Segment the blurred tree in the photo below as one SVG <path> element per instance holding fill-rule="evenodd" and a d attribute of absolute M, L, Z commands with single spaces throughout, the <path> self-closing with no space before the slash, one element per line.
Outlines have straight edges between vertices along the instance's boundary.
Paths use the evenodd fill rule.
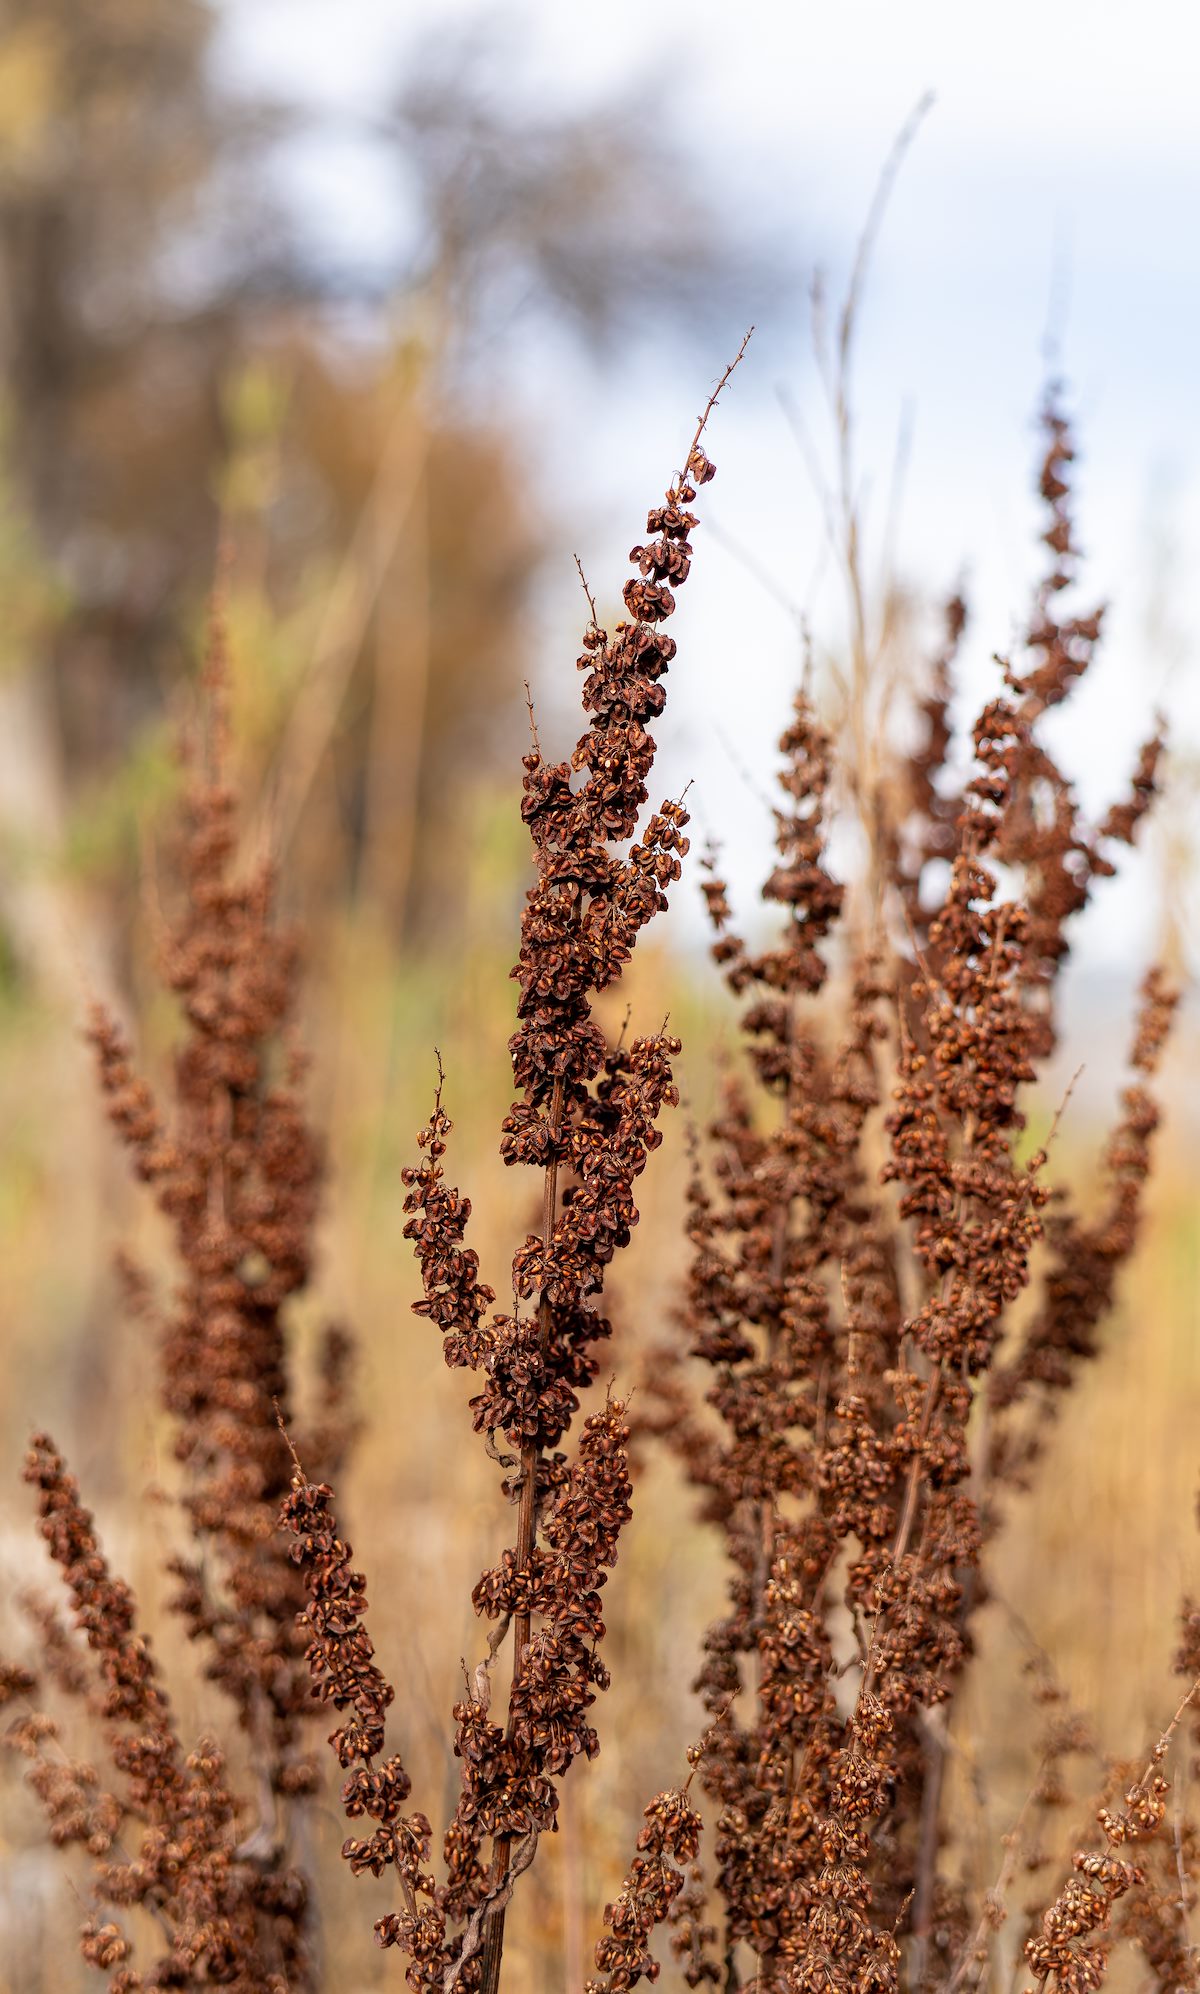
<path fill-rule="evenodd" d="M 161 785 L 126 779 L 126 758 L 147 770 L 145 735 L 186 658 L 213 561 L 221 465 L 243 463 L 237 383 L 253 376 L 275 387 L 269 477 L 236 500 L 235 575 L 247 533 L 259 642 L 283 618 L 292 662 L 260 709 L 262 780 L 317 866 L 313 898 L 365 897 L 404 938 L 431 932 L 456 903 L 465 774 L 511 754 L 524 721 L 519 681 L 532 670 L 525 615 L 549 536 L 531 513 L 519 407 L 495 411 L 504 360 L 528 339 L 531 315 L 599 354 L 657 320 L 702 333 L 766 282 L 767 259 L 738 248 L 648 101 L 625 92 L 580 111 L 542 110 L 505 37 L 481 22 L 413 44 L 390 114 L 364 126 L 397 173 L 398 200 L 413 221 L 407 249 L 384 278 L 323 265 L 300 215 L 288 213 L 278 145 L 297 119 L 243 90 L 235 102 L 213 82 L 214 7 L 194 0 L 0 0 L 0 361 L 11 411 L 8 464 L 16 501 L 35 527 L 52 613 L 9 657 L 0 696 L 0 831 L 109 869 L 123 895 L 136 857 L 135 814 Z M 55 921 L 19 911 L 12 887 L 0 889 L 19 955 L 43 960 Z M 84 785 L 88 822 L 109 827 L 99 846 L 71 836 L 65 795 Z M 51 888 L 26 868 L 23 891 L 43 900 Z M 475 388 L 485 367 L 492 388 L 484 414 Z"/>
<path fill-rule="evenodd" d="M 526 725 L 521 679 L 534 674 L 526 615 L 541 559 L 570 554 L 558 530 L 534 514 L 525 485 L 518 396 L 506 421 L 495 414 L 499 389 L 545 332 L 581 345 L 597 360 L 664 332 L 718 352 L 767 296 L 785 291 L 787 260 L 764 241 L 754 245 L 720 210 L 648 87 L 621 88 L 589 104 L 548 107 L 509 24 L 477 16 L 455 30 L 441 25 L 411 48 L 405 76 L 376 137 L 394 165 L 401 207 L 411 219 L 408 257 L 390 300 L 396 368 L 380 390 L 393 415 L 371 411 L 370 435 L 404 429 L 403 523 L 394 514 L 370 632 L 374 670 L 356 731 L 362 747 L 343 793 L 354 798 L 359 880 L 402 934 L 425 939 L 454 916 L 466 862 L 462 770 L 512 764 Z"/>
<path fill-rule="evenodd" d="M 232 106 L 216 95 L 207 66 L 215 19 L 203 0 L 97 0 L 83 9 L 69 0 L 2 0 L 0 26 L 0 352 L 12 410 L 11 457 L 36 523 L 67 578 L 74 614 L 91 620 L 105 603 L 114 638 L 170 622 L 180 586 L 211 554 L 211 500 L 204 468 L 220 436 L 214 382 L 231 350 L 265 233 L 273 224 L 252 171 L 274 126 L 265 111 Z M 89 706 L 77 719 L 89 728 L 121 721 Z"/>
<path fill-rule="evenodd" d="M 213 558 L 212 466 L 220 441 L 215 383 L 236 339 L 236 302 L 252 263 L 255 203 L 238 203 L 236 228 L 214 211 L 218 175 L 249 159 L 262 123 L 217 100 L 205 66 L 214 18 L 199 0 L 4 0 L 0 8 L 0 366 L 5 384 L 7 465 L 13 506 L 34 530 L 53 608 L 39 631 L 6 632 L 0 680 L 0 826 L 6 834 L 5 908 L 22 954 L 56 979 L 69 974 L 83 914 L 74 908 L 67 924 L 53 905 L 56 885 L 25 848 L 55 849 L 67 825 L 66 791 L 80 774 L 122 758 L 144 716 L 160 700 L 159 677 L 180 652 L 181 608 Z"/>
<path fill-rule="evenodd" d="M 664 329 L 701 345 L 744 332 L 746 310 L 787 294 L 789 253 L 719 206 L 703 173 L 702 155 L 670 120 L 658 81 L 633 80 L 588 102 L 549 103 L 509 23 L 484 17 L 451 29 L 441 26 L 417 43 L 380 138 L 392 154 L 405 207 L 413 215 L 410 283 L 437 301 L 445 335 L 443 367 L 468 365 L 483 350 L 492 377 L 504 346 L 525 338 L 537 317 L 604 357 L 618 345 L 651 338 Z"/>

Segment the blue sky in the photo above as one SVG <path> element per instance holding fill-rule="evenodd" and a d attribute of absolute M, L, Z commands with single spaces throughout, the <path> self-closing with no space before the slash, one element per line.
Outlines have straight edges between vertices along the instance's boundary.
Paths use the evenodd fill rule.
<path fill-rule="evenodd" d="M 799 258 L 843 282 L 884 155 L 915 99 L 932 88 L 937 100 L 899 177 L 870 278 L 857 372 L 858 455 L 866 479 L 868 525 L 878 524 L 901 420 L 908 411 L 913 435 L 896 551 L 901 576 L 934 595 L 966 572 L 973 609 L 972 682 L 979 687 L 1021 615 L 1033 566 L 1032 433 L 1051 299 L 1083 443 L 1080 526 L 1096 591 L 1113 603 L 1104 655 L 1070 728 L 1070 760 L 1097 804 L 1121 779 L 1155 703 L 1166 701 L 1181 748 L 1200 751 L 1200 569 L 1200 227 L 1200 12 L 1187 4 L 1010 1 L 1001 11 L 923 0 L 904 4 L 775 5 L 759 0 L 658 9 L 628 0 L 540 1 L 508 10 L 522 64 L 513 85 L 584 105 L 603 87 L 652 76 L 737 214 L 793 232 Z M 700 816 L 725 830 L 734 876 L 747 893 L 760 867 L 764 817 L 734 767 L 766 772 L 797 664 L 792 622 L 725 550 L 702 538 L 678 625 L 689 712 L 663 730 L 667 786 L 693 776 Z M 564 360 L 525 383 L 548 439 L 538 471 L 550 500 L 587 464 L 590 505 L 579 548 L 595 585 L 610 590 L 707 384 L 703 364 L 631 352 L 626 365 L 586 381 Z M 801 599 L 819 634 L 836 641 L 841 598 L 832 574 L 813 592 L 821 535 L 819 508 L 778 406 L 782 383 L 820 436 L 825 415 L 800 307 L 761 328 L 711 437 L 720 472 L 709 506 L 722 528 L 759 548 L 787 594 Z M 477 11 L 453 0 L 225 0 L 229 67 L 325 109 L 375 102 L 413 35 Z M 332 240 L 369 250 L 397 230 L 395 191 L 359 147 L 320 141 L 296 155 L 294 167 Z M 1088 953 L 1099 963 L 1127 953 L 1131 923 L 1150 939 L 1146 874 L 1089 917 Z M 569 647 L 577 610 L 573 569 L 548 594 L 542 628 L 547 648 Z M 1147 622 L 1151 596 L 1174 634 L 1165 644 Z M 729 300 L 730 344 L 748 314 Z"/>

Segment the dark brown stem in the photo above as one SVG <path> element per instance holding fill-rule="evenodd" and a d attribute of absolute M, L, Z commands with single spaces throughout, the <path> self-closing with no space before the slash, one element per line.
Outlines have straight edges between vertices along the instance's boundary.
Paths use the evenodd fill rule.
<path fill-rule="evenodd" d="M 918 1988 L 923 1984 L 925 1961 L 933 1918 L 933 1905 L 939 1843 L 940 1808 L 947 1753 L 946 1739 L 927 1724 L 924 1731 L 925 1768 L 919 1829 L 918 1855 L 913 1900 L 912 1926 L 914 1938 L 912 1965 L 912 1984 Z"/>
<path fill-rule="evenodd" d="M 940 1360 L 927 1384 L 918 1439 L 919 1445 L 911 1460 L 907 1481 L 904 1504 L 892 1550 L 891 1561 L 893 1569 L 897 1568 L 907 1551 L 916 1517 L 921 1484 L 921 1474 L 924 1458 L 924 1444 L 927 1440 L 942 1378 L 943 1365 Z M 868 1659 L 860 1694 L 865 1696 L 872 1692 L 877 1671 L 881 1622 L 885 1618 L 882 1614 L 877 1617 L 872 1630 Z"/>
<path fill-rule="evenodd" d="M 907 1552 L 916 1515 L 924 1444 L 928 1437 L 943 1373 L 943 1364 L 940 1360 L 927 1386 L 918 1438 L 922 1449 L 914 1454 L 909 1470 L 904 1505 L 892 1551 L 892 1566 L 898 1565 Z"/>
<path fill-rule="evenodd" d="M 537 1489 L 541 1453 L 536 1444 L 523 1447 L 516 1545 L 518 1570 L 525 1573 L 531 1564 L 537 1533 Z M 557 1142 L 561 1131 L 564 1101 L 564 1084 L 560 1076 L 554 1083 L 550 1115 L 553 1144 L 552 1159 L 545 1172 L 543 1214 L 543 1249 L 549 1254 L 557 1214 L 558 1180 Z M 504 1939 L 507 1897 L 489 1914 L 483 1936 L 480 1994 L 498 1994 Z M 502 1893 L 508 1880 L 511 1843 L 505 1836 L 494 1842 L 490 1892 Z M 531 1624 L 529 1613 L 515 1615 L 512 1689 L 516 1687 L 530 1638 Z M 542 1347 L 548 1343 L 552 1325 L 552 1307 L 544 1290 L 539 1299 L 538 1321 Z M 513 1735 L 514 1720 L 513 1698 L 511 1689 L 507 1736 Z"/>

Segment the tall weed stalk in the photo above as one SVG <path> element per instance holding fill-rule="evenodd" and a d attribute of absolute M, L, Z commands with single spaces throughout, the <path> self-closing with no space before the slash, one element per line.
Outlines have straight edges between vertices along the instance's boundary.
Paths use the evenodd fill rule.
<path fill-rule="evenodd" d="M 1031 1141 L 1027 1103 L 1059 1042 L 1059 990 L 1072 924 L 1133 841 L 1158 789 L 1161 729 L 1139 750 L 1127 795 L 1090 822 L 1046 735 L 1101 642 L 1102 613 L 1077 605 L 1071 431 L 1055 390 L 1043 409 L 1044 570 L 1017 649 L 963 741 L 953 725 L 954 666 L 968 611 L 954 598 L 904 747 L 875 697 L 852 511 L 847 563 L 857 605 L 854 697 L 832 732 L 807 681 L 783 738 L 774 863 L 763 891 L 778 930 L 759 944 L 741 939 L 714 863 L 704 881 L 717 967 L 738 1006 L 743 1053 L 708 1129 L 694 1137 L 685 1222 L 691 1262 L 675 1325 L 634 1320 L 640 1389 L 599 1392 L 606 1275 L 639 1220 L 634 1190 L 678 1095 L 670 1030 L 608 1038 L 595 1011 L 682 873 L 688 813 L 668 800 L 641 827 L 674 641 L 665 628 L 690 569 L 698 492 L 713 477 L 704 431 L 741 352 L 716 389 L 632 559 L 623 620 L 604 630 L 591 597 L 581 659 L 586 726 L 568 760 L 547 757 L 532 719 L 521 801 L 535 868 L 522 916 L 503 1161 L 538 1173 L 542 1222 L 515 1245 L 501 1308 L 468 1238 L 471 1202 L 447 1177 L 453 1075 L 439 1086 L 404 1185 L 405 1227 L 446 1364 L 475 1374 L 472 1425 L 499 1474 L 511 1540 L 472 1590 L 482 1646 L 451 1715 L 459 1788 L 439 1845 L 390 1730 L 410 1717 L 374 1658 L 365 1581 L 339 1528 L 333 1488 L 351 1436 L 345 1334 L 325 1338 L 321 1420 L 297 1416 L 288 1318 L 310 1275 L 322 1159 L 299 1100 L 302 1064 L 289 1039 L 296 943 L 274 924 L 272 867 L 237 872 L 218 616 L 186 804 L 181 907 L 164 934 L 163 971 L 184 1018 L 169 1100 L 150 1091 L 114 1018 L 98 1010 L 89 1028 L 107 1107 L 135 1169 L 171 1225 L 178 1280 L 165 1305 L 130 1265 L 128 1302 L 155 1324 L 192 1552 L 172 1562 L 177 1613 L 233 1719 L 232 1750 L 182 1739 L 150 1641 L 55 1442 L 35 1435 L 25 1469 L 76 1626 L 42 1598 L 27 1602 L 38 1661 L 5 1664 L 0 1689 L 54 1842 L 83 1849 L 92 1870 L 81 1952 L 113 1989 L 226 1986 L 241 1994 L 296 1994 L 334 1982 L 317 1946 L 302 1821 L 318 1779 L 310 1720 L 331 1707 L 350 1871 L 390 1877 L 397 1896 L 374 1930 L 411 1989 L 499 1991 L 509 1904 L 558 1817 L 563 1779 L 601 1746 L 596 1703 L 608 1686 L 603 1594 L 632 1511 L 638 1447 L 668 1444 L 698 1496 L 696 1529 L 721 1543 L 728 1598 L 704 1639 L 696 1685 L 706 1721 L 681 1782 L 652 1799 L 581 1994 L 614 1994 L 660 1976 L 654 1936 L 664 1926 L 681 1984 L 739 1994 L 890 1994 L 1000 1986 L 1013 1873 L 1084 1735 L 1046 1664 L 1037 1694 L 1051 1712 L 1034 1789 L 992 1890 L 973 1888 L 948 1775 L 995 1544 L 1013 1505 L 1048 1501 L 1042 1474 L 1052 1421 L 1086 1363 L 1102 1358 L 1119 1279 L 1137 1244 L 1158 1112 L 1152 1088 L 1179 994 L 1162 968 L 1145 975 L 1095 1208 L 1056 1173 L 1055 1129 Z M 1191 1708 L 1191 1687 L 1146 1764 L 1113 1769 L 1092 1838 L 1023 1938 L 1031 1990 L 1096 1988 L 1116 1939 L 1139 1949 L 1146 1983 L 1165 1992 L 1200 1985 L 1190 1930 L 1200 1833 L 1181 1805 L 1167 1835 L 1166 1750 Z M 53 1698 L 94 1714 L 112 1770 L 68 1754 Z M 864 865 L 836 878 L 830 836 L 843 813 L 857 824 Z M 1200 1674 L 1200 1614 L 1184 1604 L 1178 1669 L 1188 1685 Z M 370 1547 L 385 1570 L 402 1528 Z"/>

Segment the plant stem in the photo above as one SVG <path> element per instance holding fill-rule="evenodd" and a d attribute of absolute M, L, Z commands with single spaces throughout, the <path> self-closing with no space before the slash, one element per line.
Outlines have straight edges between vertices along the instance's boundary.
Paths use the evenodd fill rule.
<path fill-rule="evenodd" d="M 522 1449 L 520 1494 L 517 1527 L 517 1565 L 520 1572 L 525 1573 L 531 1565 L 537 1531 L 537 1487 L 540 1464 L 540 1449 L 535 1442 Z M 562 1124 L 564 1097 L 562 1077 L 555 1079 L 550 1114 L 553 1148 L 552 1160 L 545 1171 L 543 1213 L 543 1249 L 548 1255 L 557 1214 L 558 1180 L 557 1144 Z M 480 1994 L 498 1994 L 505 1930 L 506 1904 L 499 1905 L 488 1917 L 483 1934 Z M 515 1615 L 513 1664 L 507 1735 L 513 1737 L 515 1719 L 514 1694 L 530 1638 L 531 1622 L 529 1613 Z M 499 1895 L 508 1880 L 511 1840 L 502 1836 L 494 1843 L 490 1891 Z M 552 1324 L 552 1305 L 544 1289 L 539 1299 L 538 1320 L 542 1348 L 548 1345 Z"/>

